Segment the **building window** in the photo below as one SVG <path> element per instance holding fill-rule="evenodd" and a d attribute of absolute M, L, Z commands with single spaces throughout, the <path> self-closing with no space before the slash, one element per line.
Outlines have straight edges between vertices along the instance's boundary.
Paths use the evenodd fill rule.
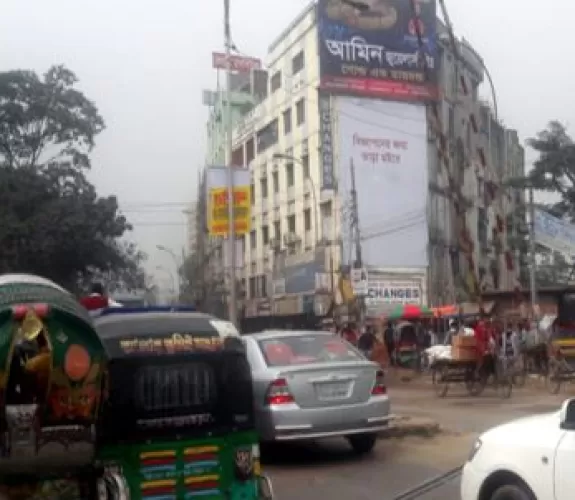
<path fill-rule="evenodd" d="M 278 172 L 273 172 L 272 177 L 273 189 L 273 193 L 278 193 L 279 191 L 279 177 Z"/>
<path fill-rule="evenodd" d="M 269 243 L 269 227 L 267 226 L 262 226 L 262 241 L 263 245 L 268 245 Z"/>
<path fill-rule="evenodd" d="M 295 214 L 287 217 L 287 227 L 288 233 L 296 233 L 296 218 Z"/>
<path fill-rule="evenodd" d="M 294 75 L 296 74 L 303 69 L 305 64 L 305 59 L 304 52 L 302 49 L 292 60 L 292 74 Z"/>
<path fill-rule="evenodd" d="M 310 177 L 310 172 L 309 155 L 308 153 L 301 155 L 302 170 L 303 178 L 304 180 Z"/>
<path fill-rule="evenodd" d="M 306 232 L 311 231 L 311 209 L 305 209 L 304 212 L 304 229 Z"/>
<path fill-rule="evenodd" d="M 281 225 L 280 221 L 275 221 L 274 224 L 274 237 L 277 241 L 281 241 Z"/>
<path fill-rule="evenodd" d="M 253 251 L 256 248 L 257 244 L 257 235 L 255 230 L 252 230 L 250 233 L 250 247 Z"/>
<path fill-rule="evenodd" d="M 260 180 L 260 185 L 261 195 L 262 199 L 266 199 L 268 196 L 268 192 L 267 177 L 262 177 Z"/>
<path fill-rule="evenodd" d="M 301 98 L 296 104 L 296 122 L 298 126 L 304 123 L 305 121 L 305 99 Z"/>
<path fill-rule="evenodd" d="M 294 163 L 290 161 L 286 164 L 286 183 L 288 188 L 293 187 L 295 182 L 294 175 Z"/>
<path fill-rule="evenodd" d="M 284 134 L 286 135 L 290 133 L 291 133 L 292 127 L 292 122 L 291 118 L 292 118 L 291 108 L 289 108 L 283 112 L 283 120 Z"/>
<path fill-rule="evenodd" d="M 276 118 L 269 123 L 264 127 L 259 130 L 256 135 L 257 147 L 257 152 L 261 153 L 265 151 L 273 145 L 277 144 L 278 140 L 278 134 L 279 130 L 278 119 Z"/>
<path fill-rule="evenodd" d="M 253 206 L 255 203 L 255 186 L 252 182 L 250 185 L 250 189 L 251 205 Z"/>
<path fill-rule="evenodd" d="M 271 93 L 272 93 L 276 91 L 281 88 L 282 75 L 281 71 L 276 71 L 278 72 L 274 73 L 272 77 L 271 76 L 270 87 Z"/>
<path fill-rule="evenodd" d="M 246 165 L 248 165 L 252 162 L 255 157 L 254 139 L 250 138 L 246 143 L 246 148 L 245 146 L 246 154 Z"/>
<path fill-rule="evenodd" d="M 256 278 L 255 276 L 251 276 L 249 279 L 249 297 L 251 298 L 255 298 L 256 294 Z"/>

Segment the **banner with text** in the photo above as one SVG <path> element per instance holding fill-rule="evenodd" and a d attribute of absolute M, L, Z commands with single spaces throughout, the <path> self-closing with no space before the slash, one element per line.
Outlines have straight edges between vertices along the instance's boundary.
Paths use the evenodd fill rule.
<path fill-rule="evenodd" d="M 438 99 L 437 75 L 436 0 L 373 0 L 361 3 L 369 4 L 369 9 L 359 9 L 346 0 L 319 0 L 317 9 L 320 63 L 321 88 L 336 92 L 403 100 L 423 100 Z"/>
<path fill-rule="evenodd" d="M 227 236 L 229 231 L 228 179 L 228 171 L 226 167 L 216 167 L 208 167 L 206 174 L 207 225 L 209 236 Z M 249 170 L 242 168 L 233 168 L 233 190 L 234 226 L 236 236 L 241 236 L 250 232 L 251 226 L 251 199 L 250 176 Z"/>
<path fill-rule="evenodd" d="M 385 268 L 394 267 L 426 267 L 428 263 L 427 251 L 428 235 L 427 213 L 428 169 L 426 108 L 423 104 L 343 97 L 336 97 L 336 106 L 338 129 L 337 148 L 340 167 L 340 193 L 350 193 L 352 189 L 351 171 L 355 171 L 355 180 L 358 204 L 358 216 L 362 238 L 362 246 L 365 265 Z M 344 246 L 344 251 L 347 256 L 350 249 Z"/>
<path fill-rule="evenodd" d="M 321 166 L 321 189 L 334 189 L 335 185 L 334 172 L 333 139 L 333 132 L 331 110 L 331 96 L 320 91 L 318 97 L 318 101 L 320 124 L 320 144 Z"/>
<path fill-rule="evenodd" d="M 534 227 L 535 241 L 539 244 L 553 251 L 556 251 L 571 256 L 575 256 L 575 225 L 567 221 L 565 221 L 551 215 L 544 210 L 536 209 L 534 215 Z"/>

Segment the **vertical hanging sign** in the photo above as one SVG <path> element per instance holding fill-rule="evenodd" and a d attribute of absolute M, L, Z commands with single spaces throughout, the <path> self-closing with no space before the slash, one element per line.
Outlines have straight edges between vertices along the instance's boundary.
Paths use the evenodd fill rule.
<path fill-rule="evenodd" d="M 334 169 L 333 142 L 330 96 L 320 92 L 318 99 L 320 122 L 320 143 L 322 175 L 321 182 L 321 189 L 335 189 Z"/>

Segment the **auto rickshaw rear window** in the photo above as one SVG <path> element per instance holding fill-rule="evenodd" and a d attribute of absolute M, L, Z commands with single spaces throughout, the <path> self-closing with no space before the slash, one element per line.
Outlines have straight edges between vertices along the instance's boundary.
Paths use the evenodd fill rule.
<path fill-rule="evenodd" d="M 147 366 L 139 369 L 135 377 L 135 403 L 139 410 L 149 412 L 166 411 L 212 405 L 217 397 L 217 380 L 212 366 L 202 362 L 190 362 L 185 364 L 152 366 Z"/>

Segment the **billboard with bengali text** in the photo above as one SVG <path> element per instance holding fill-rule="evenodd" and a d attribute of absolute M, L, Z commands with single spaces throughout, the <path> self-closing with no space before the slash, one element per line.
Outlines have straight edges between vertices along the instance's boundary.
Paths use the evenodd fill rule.
<path fill-rule="evenodd" d="M 571 256 L 575 256 L 575 225 L 569 222 L 558 218 L 541 209 L 534 210 L 534 229 L 535 241 L 539 244 L 553 251 L 556 251 Z"/>
<path fill-rule="evenodd" d="M 321 83 L 319 87 L 334 93 L 351 94 L 410 101 L 437 99 L 438 95 L 437 75 L 436 0 L 360 0 L 353 2 L 342 0 L 319 0 L 317 10 Z M 362 4 L 366 8 L 360 9 L 353 3 Z"/>
<path fill-rule="evenodd" d="M 207 227 L 210 236 L 227 236 L 230 227 L 228 193 L 228 168 L 215 166 L 207 168 L 206 183 L 207 215 Z M 251 208 L 252 204 L 250 182 L 250 175 L 247 169 L 233 167 L 233 174 L 234 227 L 236 236 L 243 236 L 251 231 Z"/>
<path fill-rule="evenodd" d="M 428 239 L 427 205 L 428 195 L 428 166 L 426 110 L 424 104 L 376 100 L 340 96 L 334 99 L 338 125 L 337 147 L 339 162 L 340 192 L 351 193 L 351 170 L 355 171 L 355 180 L 358 204 L 358 216 L 361 233 L 364 265 L 383 268 L 400 267 L 426 267 L 428 263 L 427 249 Z"/>

